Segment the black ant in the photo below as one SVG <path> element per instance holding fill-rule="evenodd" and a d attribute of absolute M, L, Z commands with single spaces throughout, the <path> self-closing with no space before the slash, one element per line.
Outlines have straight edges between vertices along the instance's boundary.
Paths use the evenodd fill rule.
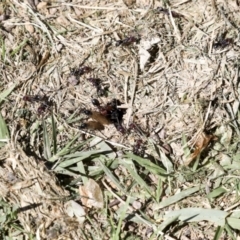
<path fill-rule="evenodd" d="M 128 46 L 131 45 L 131 44 L 136 42 L 137 44 L 140 40 L 141 39 L 133 36 L 129 36 L 131 37 L 128 37 L 122 40 L 117 40 L 116 42 L 116 46 L 120 46 L 120 45 L 124 46 Z"/>

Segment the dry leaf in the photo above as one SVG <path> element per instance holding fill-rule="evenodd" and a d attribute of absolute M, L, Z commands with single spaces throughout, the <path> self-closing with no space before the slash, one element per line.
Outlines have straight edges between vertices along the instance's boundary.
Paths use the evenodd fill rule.
<path fill-rule="evenodd" d="M 50 52 L 49 51 L 45 51 L 42 58 L 36 68 L 37 68 L 38 71 L 42 66 L 43 68 L 43 65 L 45 65 L 50 57 Z"/>
<path fill-rule="evenodd" d="M 195 149 L 194 151 L 189 157 L 184 165 L 187 166 L 197 157 L 199 156 L 202 151 L 206 149 L 206 148 L 210 142 L 211 140 L 215 140 L 216 137 L 212 135 L 208 135 L 203 132 L 202 132 L 197 139 L 196 143 L 195 144 Z"/>
<path fill-rule="evenodd" d="M 151 56 L 148 50 L 150 50 L 153 45 L 158 43 L 159 41 L 160 43 L 160 38 L 157 36 L 152 36 L 148 38 L 150 39 L 141 39 L 139 47 L 140 64 L 140 68 L 142 72 L 143 71 L 145 66 L 150 58 Z"/>
<path fill-rule="evenodd" d="M 68 216 L 72 217 L 75 216 L 78 220 L 78 221 L 81 225 L 85 220 L 85 216 L 86 214 L 84 208 L 79 204 L 72 200 L 68 201 L 65 205 L 65 210 L 68 215 Z"/>
<path fill-rule="evenodd" d="M 103 208 L 103 194 L 101 189 L 97 182 L 91 179 L 89 179 L 89 181 L 84 185 L 86 186 L 80 186 L 79 189 L 80 196 L 83 198 L 81 199 L 83 204 L 90 208 L 92 207 L 99 208 Z"/>

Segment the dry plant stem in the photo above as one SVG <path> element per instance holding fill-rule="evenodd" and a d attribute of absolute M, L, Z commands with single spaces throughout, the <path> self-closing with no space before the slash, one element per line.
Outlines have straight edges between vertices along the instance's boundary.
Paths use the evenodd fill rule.
<path fill-rule="evenodd" d="M 71 17 L 70 14 L 66 17 L 69 17 L 67 18 L 73 22 L 75 22 L 80 25 L 93 31 L 101 33 L 104 31 L 102 29 L 98 29 L 84 23 L 76 20 Z"/>
<path fill-rule="evenodd" d="M 79 5 L 64 3 L 60 4 L 63 6 L 68 6 L 80 8 L 85 9 L 89 9 L 104 10 L 113 10 L 120 11 L 124 10 L 126 11 L 130 11 L 129 9 L 130 8 L 120 7 L 106 7 L 102 6 L 104 7 L 93 6 Z M 139 8 L 135 8 L 137 9 L 131 10 L 131 11 L 136 12 L 142 12 L 146 10 Z"/>
<path fill-rule="evenodd" d="M 206 122 L 207 121 L 210 114 L 211 107 L 212 103 L 212 101 L 210 101 L 208 105 L 208 109 L 205 117 L 204 122 L 202 126 L 202 130 L 206 129 L 205 128 Z M 213 99 L 213 96 L 211 92 L 211 98 L 209 99 Z"/>
<path fill-rule="evenodd" d="M 222 6 L 219 8 L 221 14 L 223 17 L 226 23 L 231 27 L 239 31 L 239 29 L 234 25 L 236 24 L 234 24 L 229 20 L 224 12 L 224 10 Z"/>
<path fill-rule="evenodd" d="M 46 51 L 43 56 L 41 60 L 37 66 L 36 69 L 37 71 L 41 69 L 44 65 L 46 65 L 47 62 L 50 56 L 50 52 L 48 51 Z"/>
<path fill-rule="evenodd" d="M 239 137 L 240 135 L 240 133 L 238 124 L 236 120 L 236 118 L 233 112 L 231 105 L 228 103 L 226 103 L 226 106 L 230 114 L 231 120 L 232 121 L 234 126 L 235 126 L 235 129 L 238 135 Z M 226 102 L 227 100 L 225 96 L 224 95 L 223 97 L 225 100 Z"/>
<path fill-rule="evenodd" d="M 206 123 L 206 122 L 208 119 L 210 113 L 211 107 L 211 101 L 210 101 L 208 105 L 208 109 L 203 123 L 201 128 L 199 128 L 199 129 L 195 135 L 194 137 L 188 141 L 186 145 L 182 146 L 185 147 L 191 143 L 192 142 L 192 146 L 194 146 L 195 145 L 200 134 L 204 131 Z M 192 139 L 195 138 L 194 142 L 191 141 L 194 140 Z M 211 98 L 212 100 L 212 92 L 211 94 Z"/>
<path fill-rule="evenodd" d="M 153 8 L 154 2 L 154 0 L 150 0 L 152 1 L 148 4 L 147 10 L 146 8 L 145 13 L 143 13 L 143 14 L 139 20 L 144 19 L 144 18 L 148 13 L 151 8 Z"/>
<path fill-rule="evenodd" d="M 236 70 L 234 80 L 231 79 L 230 84 L 231 82 L 232 91 L 234 95 L 236 101 L 236 99 L 237 99 L 239 103 L 240 98 L 239 100 L 239 94 L 237 90 L 235 90 L 234 85 L 234 83 L 237 87 L 239 74 L 239 70 L 237 67 Z"/>
<path fill-rule="evenodd" d="M 135 67 L 134 76 L 134 81 L 132 90 L 131 99 L 129 107 L 131 109 L 128 109 L 126 120 L 127 124 L 128 127 L 132 113 L 133 104 L 136 91 L 136 85 L 138 74 L 138 64 L 135 58 L 134 57 L 134 62 L 133 64 L 135 65 L 134 69 Z"/>
<path fill-rule="evenodd" d="M 38 16 L 40 15 L 39 13 L 35 13 L 29 5 L 24 3 L 20 4 L 15 0 L 14 2 L 18 5 L 26 9 L 28 9 L 28 10 L 31 14 L 36 20 L 38 22 L 39 26 L 35 24 L 31 23 L 30 24 L 34 25 L 41 29 L 42 31 L 46 33 L 55 51 L 57 52 L 57 50 L 54 43 L 53 39 L 48 29 L 48 28 L 45 23 L 44 23 L 40 20 Z"/>
<path fill-rule="evenodd" d="M 228 212 L 233 209 L 239 206 L 240 204 L 240 202 L 238 202 L 233 205 L 225 209 L 224 211 Z M 233 210 L 233 212 L 234 212 L 234 211 Z"/>
<path fill-rule="evenodd" d="M 127 102 L 127 96 L 128 88 L 129 76 L 126 74 L 124 74 L 125 81 L 124 88 L 124 98 L 126 104 Z"/>
<path fill-rule="evenodd" d="M 171 22 L 173 26 L 175 34 L 177 38 L 179 43 L 180 43 L 181 39 L 180 31 L 179 30 L 176 25 L 173 17 L 172 14 L 170 7 L 169 6 L 169 10 L 168 10 Z"/>

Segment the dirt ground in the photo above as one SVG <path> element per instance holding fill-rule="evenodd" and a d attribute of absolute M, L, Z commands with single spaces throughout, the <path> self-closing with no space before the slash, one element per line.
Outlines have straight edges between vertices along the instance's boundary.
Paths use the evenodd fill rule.
<path fill-rule="evenodd" d="M 1 237 L 10 236 L 14 239 L 190 239 L 238 239 L 239 226 L 239 143 L 239 46 L 239 1 L 202 0 L 192 1 L 187 0 L 159 1 L 149 0 L 75 1 L 4 0 L 0 4 L 1 109 L 0 128 L 1 141 L 0 174 L 1 200 L 13 207 L 16 218 L 3 222 Z M 21 230 L 17 229 L 12 222 L 17 223 Z M 100 106 L 92 103 L 98 99 Z M 2 215 L 5 208 L 0 205 Z M 113 99 L 119 100 L 117 105 Z"/>

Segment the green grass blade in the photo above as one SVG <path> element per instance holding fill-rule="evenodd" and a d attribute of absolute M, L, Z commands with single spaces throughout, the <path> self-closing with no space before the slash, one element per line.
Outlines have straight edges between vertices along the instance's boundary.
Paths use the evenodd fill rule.
<path fill-rule="evenodd" d="M 1 56 L 2 55 L 1 57 L 3 62 L 5 62 L 6 54 L 6 47 L 4 39 L 1 37 L 2 52 Z"/>
<path fill-rule="evenodd" d="M 227 217 L 227 222 L 230 227 L 237 230 L 240 230 L 240 219 L 238 218 L 229 217 L 228 219 Z"/>
<path fill-rule="evenodd" d="M 237 239 L 234 235 L 235 235 L 234 232 L 228 224 L 226 224 L 225 227 L 226 232 L 228 233 L 228 237 L 232 237 L 228 239 L 234 240 L 238 240 Z"/>
<path fill-rule="evenodd" d="M 154 197 L 151 192 L 151 190 L 148 185 L 139 175 L 136 170 L 131 160 L 125 160 L 124 162 L 123 160 L 121 164 L 127 169 L 128 169 L 128 171 L 137 184 L 147 191 L 148 194 L 152 197 Z"/>
<path fill-rule="evenodd" d="M 4 146 L 9 139 L 10 138 L 8 129 L 6 123 L 1 114 L 0 112 L 0 147 Z"/>
<path fill-rule="evenodd" d="M 158 185 L 157 186 L 156 197 L 156 201 L 159 203 L 161 195 L 162 195 L 163 190 L 163 186 L 161 178 L 159 178 Z"/>
<path fill-rule="evenodd" d="M 162 222 L 164 223 L 161 223 L 158 229 L 158 230 L 162 231 L 168 226 L 173 223 L 173 222 L 178 221 L 179 216 L 177 215 L 172 217 L 167 218 Z"/>
<path fill-rule="evenodd" d="M 163 164 L 167 171 L 167 173 L 169 173 L 173 172 L 173 165 L 171 161 L 170 162 L 170 158 L 169 160 L 166 155 L 160 150 L 160 157 Z"/>
<path fill-rule="evenodd" d="M 207 196 L 209 198 L 215 198 L 222 195 L 223 194 L 227 192 L 227 190 L 223 187 L 219 187 L 210 192 Z"/>
<path fill-rule="evenodd" d="M 77 140 L 79 136 L 80 135 L 76 135 L 69 143 L 68 141 L 68 144 L 62 149 L 50 158 L 47 160 L 50 162 L 54 162 L 60 158 L 58 157 L 64 156 L 66 159 L 67 154 L 68 154 L 74 150 L 76 151 L 78 149 L 84 144 L 82 143 L 81 143 L 78 145 L 71 148 L 72 144 L 74 144 Z"/>
<path fill-rule="evenodd" d="M 16 85 L 14 83 L 12 86 L 0 93 L 0 105 L 4 99 L 5 100 L 7 96 L 11 94 L 11 92 L 15 89 Z"/>
<path fill-rule="evenodd" d="M 116 232 L 114 234 L 112 239 L 114 240 L 118 240 L 120 235 L 120 232 L 123 220 L 124 219 L 126 218 L 127 212 L 129 205 L 130 201 L 130 197 L 128 197 L 126 202 L 122 210 L 119 220 L 118 219 L 118 224 Z"/>
<path fill-rule="evenodd" d="M 222 237 L 221 236 L 224 229 L 224 227 L 218 226 L 214 237 L 213 240 L 218 240 Z"/>
<path fill-rule="evenodd" d="M 193 222 L 208 221 L 214 223 L 219 226 L 224 226 L 226 222 L 226 218 L 228 214 L 228 212 L 223 211 L 216 209 L 193 208 L 192 208 L 185 208 L 183 209 L 171 211 L 168 211 L 164 217 L 165 218 L 167 219 L 171 217 L 175 217 L 178 216 L 178 218 L 180 221 L 189 222 Z"/>
<path fill-rule="evenodd" d="M 18 53 L 27 43 L 28 41 L 28 39 L 24 39 L 11 53 L 11 55 L 12 57 Z"/>
<path fill-rule="evenodd" d="M 166 171 L 166 170 L 151 162 L 150 160 L 139 157 L 131 153 L 127 153 L 125 157 L 132 159 L 138 164 L 145 168 L 152 173 L 161 176 L 162 180 L 165 180 L 166 176 L 168 175 Z"/>
<path fill-rule="evenodd" d="M 113 175 L 112 171 L 110 170 L 104 165 L 102 159 L 101 161 L 101 156 L 99 160 L 98 160 L 102 168 L 102 169 L 109 178 L 116 186 L 116 187 L 124 193 L 126 194 L 126 192 L 124 188 L 120 183 L 117 178 Z"/>
<path fill-rule="evenodd" d="M 190 188 L 186 190 L 184 190 L 177 194 L 166 199 L 165 199 L 161 202 L 155 206 L 154 210 L 156 210 L 166 207 L 183 199 L 193 194 L 194 193 L 198 192 L 201 188 L 200 186 L 195 186 L 197 187 Z"/>

